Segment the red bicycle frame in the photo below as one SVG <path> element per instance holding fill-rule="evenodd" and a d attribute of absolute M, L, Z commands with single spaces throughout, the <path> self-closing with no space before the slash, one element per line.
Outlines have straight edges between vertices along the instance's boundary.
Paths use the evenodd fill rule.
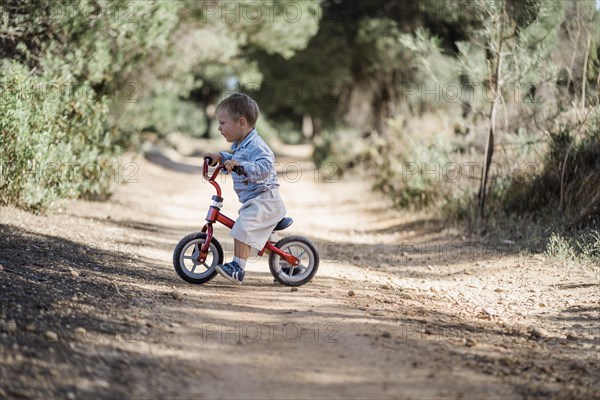
<path fill-rule="evenodd" d="M 197 259 L 200 263 L 204 262 L 208 254 L 209 247 L 213 236 L 213 223 L 218 222 L 231 229 L 234 227 L 235 221 L 226 216 L 220 212 L 223 200 L 220 186 L 215 180 L 220 171 L 224 165 L 218 165 L 210 178 L 208 174 L 209 159 L 205 158 L 203 168 L 203 176 L 207 179 L 209 183 L 215 187 L 217 194 L 212 198 L 213 202 L 209 208 L 206 218 L 207 223 L 202 227 L 202 232 L 207 234 L 206 239 L 200 250 L 200 253 Z M 287 262 L 295 266 L 299 264 L 299 259 L 293 255 L 278 249 L 272 242 L 267 242 L 263 248 L 258 252 L 258 256 L 262 256 L 266 250 L 276 253 L 280 256 Z"/>

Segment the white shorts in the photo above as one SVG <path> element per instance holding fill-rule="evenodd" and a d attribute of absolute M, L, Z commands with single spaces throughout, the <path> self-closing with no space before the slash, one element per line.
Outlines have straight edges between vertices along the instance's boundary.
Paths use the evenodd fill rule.
<path fill-rule="evenodd" d="M 259 250 L 263 248 L 274 228 L 280 220 L 286 216 L 286 209 L 280 197 L 278 189 L 273 189 L 263 193 L 258 196 L 247 201 L 239 210 L 239 216 L 232 229 L 230 235 L 235 239 Z"/>

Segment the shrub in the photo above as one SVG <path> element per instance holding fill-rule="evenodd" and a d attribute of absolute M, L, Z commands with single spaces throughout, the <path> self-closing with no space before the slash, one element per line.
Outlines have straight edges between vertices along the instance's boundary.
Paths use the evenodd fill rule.
<path fill-rule="evenodd" d="M 527 182 L 514 181 L 506 190 L 504 194 L 505 211 L 512 212 L 542 214 L 554 214 L 563 218 L 567 225 L 584 227 L 596 223 L 600 223 L 600 162 L 600 106 L 583 109 L 573 109 L 558 116 L 548 133 L 548 149 L 543 162 L 543 166 L 538 176 L 531 177 Z"/>
<path fill-rule="evenodd" d="M 583 261 L 583 263 L 600 265 L 600 231 L 591 231 L 584 234 L 579 237 L 571 238 L 554 233 L 550 237 L 546 249 L 546 254 L 550 257 L 558 261 L 568 264 L 572 262 L 579 262 Z"/>
<path fill-rule="evenodd" d="M 0 104 L 0 164 L 2 179 L 0 183 L 0 195 L 3 203 L 11 203 L 32 210 L 42 210 L 58 198 L 71 198 L 83 196 L 103 197 L 109 194 L 112 180 L 110 174 L 111 163 L 120 148 L 112 146 L 110 133 L 105 130 L 107 103 L 105 99 L 96 97 L 91 87 L 85 83 L 77 85 L 66 69 L 59 77 L 38 76 L 31 74 L 25 66 L 17 62 L 5 60 L 2 64 L 3 73 L 0 88 L 0 96 L 3 100 Z"/>
<path fill-rule="evenodd" d="M 121 110 L 112 110 L 113 114 L 111 119 L 119 119 L 115 122 L 120 127 L 129 129 L 138 132 L 147 131 L 157 133 L 160 138 L 164 138 L 167 135 L 174 132 L 181 132 L 189 135 L 193 137 L 201 137 L 204 133 L 207 123 L 204 113 L 198 105 L 190 101 L 184 100 L 180 98 L 175 94 L 161 94 L 152 97 L 148 97 L 138 102 L 130 104 Z"/>

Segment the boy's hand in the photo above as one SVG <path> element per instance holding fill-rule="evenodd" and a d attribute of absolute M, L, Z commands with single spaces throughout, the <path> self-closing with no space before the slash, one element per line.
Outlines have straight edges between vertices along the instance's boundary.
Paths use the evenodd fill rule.
<path fill-rule="evenodd" d="M 236 160 L 230 159 L 232 160 L 227 160 L 224 164 L 225 169 L 230 173 L 231 173 L 234 167 L 240 165 Z"/>
<path fill-rule="evenodd" d="M 211 161 L 210 165 L 213 166 L 217 165 L 220 161 L 221 162 L 222 157 L 221 154 L 217 153 L 205 153 L 202 158 L 207 158 L 208 156 L 211 160 Z"/>

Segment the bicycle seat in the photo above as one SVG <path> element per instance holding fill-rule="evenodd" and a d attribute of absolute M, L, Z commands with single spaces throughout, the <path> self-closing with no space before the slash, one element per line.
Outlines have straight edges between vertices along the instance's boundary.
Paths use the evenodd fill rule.
<path fill-rule="evenodd" d="M 283 230 L 287 228 L 293 223 L 293 219 L 288 217 L 284 217 L 275 227 L 275 228 L 272 230 L 277 231 Z"/>

